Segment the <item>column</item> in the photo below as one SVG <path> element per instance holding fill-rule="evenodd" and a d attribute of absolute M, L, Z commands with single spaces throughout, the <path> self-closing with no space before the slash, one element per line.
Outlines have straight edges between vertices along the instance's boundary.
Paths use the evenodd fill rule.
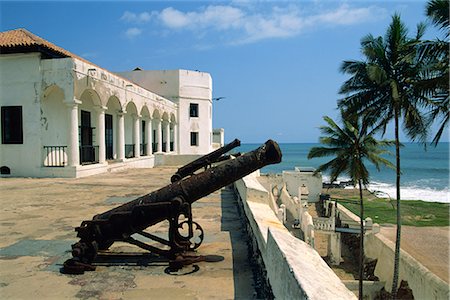
<path fill-rule="evenodd" d="M 122 112 L 118 112 L 117 117 L 118 126 L 117 143 L 116 142 L 117 148 L 117 157 L 120 161 L 125 159 L 125 138 L 124 131 L 125 133 L 124 122 L 124 117 L 125 111 L 120 111 Z"/>
<path fill-rule="evenodd" d="M 133 120 L 134 124 L 133 129 L 133 137 L 134 151 L 135 157 L 140 157 L 140 145 L 141 141 L 140 136 L 140 115 L 133 115 Z"/>
<path fill-rule="evenodd" d="M 162 121 L 160 118 L 157 122 L 157 127 L 156 131 L 157 139 L 157 153 L 161 153 L 162 151 Z"/>
<path fill-rule="evenodd" d="M 146 127 L 146 132 L 145 132 L 147 144 L 146 146 L 146 150 L 147 156 L 150 156 L 152 153 L 152 119 L 148 117 Z"/>
<path fill-rule="evenodd" d="M 174 152 L 178 154 L 178 124 L 176 123 L 174 123 L 173 130 L 173 141 L 174 147 L 173 145 Z"/>
<path fill-rule="evenodd" d="M 341 251 L 341 234 L 338 232 L 332 232 L 332 233 L 328 235 L 328 257 L 329 255 L 331 265 L 338 265 L 342 262 Z"/>
<path fill-rule="evenodd" d="M 80 164 L 79 151 L 79 139 L 78 126 L 79 128 L 78 121 L 78 103 L 67 103 L 68 107 L 68 117 L 69 121 L 68 134 L 68 166 L 77 166 Z"/>
<path fill-rule="evenodd" d="M 96 107 L 98 119 L 97 120 L 97 140 L 99 148 L 98 152 L 99 158 L 99 163 L 105 163 L 106 159 L 106 151 L 105 130 L 105 112 L 107 108 L 108 107 L 101 106 L 100 107 Z"/>
<path fill-rule="evenodd" d="M 165 124 L 165 132 L 166 148 L 166 153 L 169 153 L 170 151 L 170 121 L 166 121 Z"/>

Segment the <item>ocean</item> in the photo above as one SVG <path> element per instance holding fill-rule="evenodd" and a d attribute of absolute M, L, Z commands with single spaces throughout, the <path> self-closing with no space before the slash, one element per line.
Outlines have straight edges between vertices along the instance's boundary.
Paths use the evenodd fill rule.
<path fill-rule="evenodd" d="M 415 143 L 404 143 L 404 147 L 401 148 L 401 198 L 405 200 L 421 200 L 433 202 L 441 202 L 450 203 L 449 186 L 449 143 L 441 143 L 436 147 L 428 145 L 425 151 L 423 145 Z M 270 165 L 261 169 L 261 173 L 280 173 L 284 170 L 292 170 L 296 167 L 312 167 L 316 168 L 320 165 L 330 160 L 332 157 L 320 158 L 316 158 L 308 160 L 307 156 L 310 149 L 315 146 L 321 146 L 321 144 L 315 143 L 279 143 L 283 155 L 282 162 L 275 165 Z M 384 167 L 379 172 L 370 162 L 365 165 L 369 169 L 370 179 L 369 190 L 374 191 L 380 191 L 380 197 L 387 197 L 396 198 L 395 179 L 395 170 Z M 247 152 L 257 148 L 261 144 L 243 144 L 231 152 Z M 393 155 L 387 157 L 395 166 L 395 148 L 390 149 Z M 348 180 L 349 178 L 344 175 L 337 180 Z M 327 174 L 323 174 L 324 181 L 329 180 Z"/>

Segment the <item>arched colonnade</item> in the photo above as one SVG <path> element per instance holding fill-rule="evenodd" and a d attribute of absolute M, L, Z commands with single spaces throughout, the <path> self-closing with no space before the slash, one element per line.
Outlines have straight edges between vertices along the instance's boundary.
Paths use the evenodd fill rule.
<path fill-rule="evenodd" d="M 41 116 L 42 142 L 44 150 L 44 166 L 73 166 L 98 163 L 103 164 L 109 161 L 120 161 L 152 155 L 154 153 L 178 153 L 177 137 L 178 127 L 176 116 L 176 106 L 168 100 L 158 101 L 150 99 L 134 99 L 125 95 L 124 97 L 99 93 L 91 88 L 87 88 L 71 99 L 66 99 L 63 89 L 53 84 L 45 90 L 41 105 Z"/>

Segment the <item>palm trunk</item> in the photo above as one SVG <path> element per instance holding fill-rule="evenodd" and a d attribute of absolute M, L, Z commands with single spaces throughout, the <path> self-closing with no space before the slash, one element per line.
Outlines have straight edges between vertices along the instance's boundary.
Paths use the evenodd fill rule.
<path fill-rule="evenodd" d="M 360 195 L 360 243 L 359 264 L 359 299 L 362 300 L 363 298 L 363 280 L 364 258 L 364 213 L 363 196 L 361 179 L 358 180 Z"/>
<path fill-rule="evenodd" d="M 393 299 L 396 299 L 397 295 L 397 291 L 399 272 L 400 249 L 401 235 L 401 215 L 400 204 L 401 206 L 400 197 L 400 153 L 399 130 L 399 116 L 398 107 L 394 107 L 395 115 L 394 117 L 395 121 L 395 136 L 396 158 L 396 189 L 397 211 L 397 226 L 396 237 L 395 250 L 394 267 L 393 280 L 391 294 Z"/>

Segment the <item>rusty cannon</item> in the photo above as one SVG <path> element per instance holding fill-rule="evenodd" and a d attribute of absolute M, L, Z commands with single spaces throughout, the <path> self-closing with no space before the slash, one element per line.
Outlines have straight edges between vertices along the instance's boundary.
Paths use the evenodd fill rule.
<path fill-rule="evenodd" d="M 80 226 L 75 228 L 79 241 L 72 245 L 72 257 L 66 261 L 61 269 L 61 273 L 72 274 L 81 274 L 85 271 L 95 270 L 95 260 L 99 252 L 106 251 L 116 241 L 126 242 L 146 250 L 153 254 L 169 259 L 169 268 L 173 271 L 179 270 L 184 266 L 196 261 L 200 261 L 199 257 L 189 255 L 202 244 L 204 235 L 202 227 L 197 223 L 193 221 L 192 210 L 192 204 L 196 201 L 221 188 L 227 186 L 237 180 L 267 165 L 281 162 L 282 155 L 278 143 L 269 140 L 259 148 L 233 159 L 226 160 L 201 172 L 176 181 L 164 187 L 108 211 L 94 216 L 92 220 L 83 221 Z M 147 228 L 164 221 L 169 221 L 168 239 L 149 233 Z M 136 234 L 151 240 L 152 244 L 146 243 L 132 236 Z M 204 161 L 203 165 L 209 164 L 209 161 Z"/>

